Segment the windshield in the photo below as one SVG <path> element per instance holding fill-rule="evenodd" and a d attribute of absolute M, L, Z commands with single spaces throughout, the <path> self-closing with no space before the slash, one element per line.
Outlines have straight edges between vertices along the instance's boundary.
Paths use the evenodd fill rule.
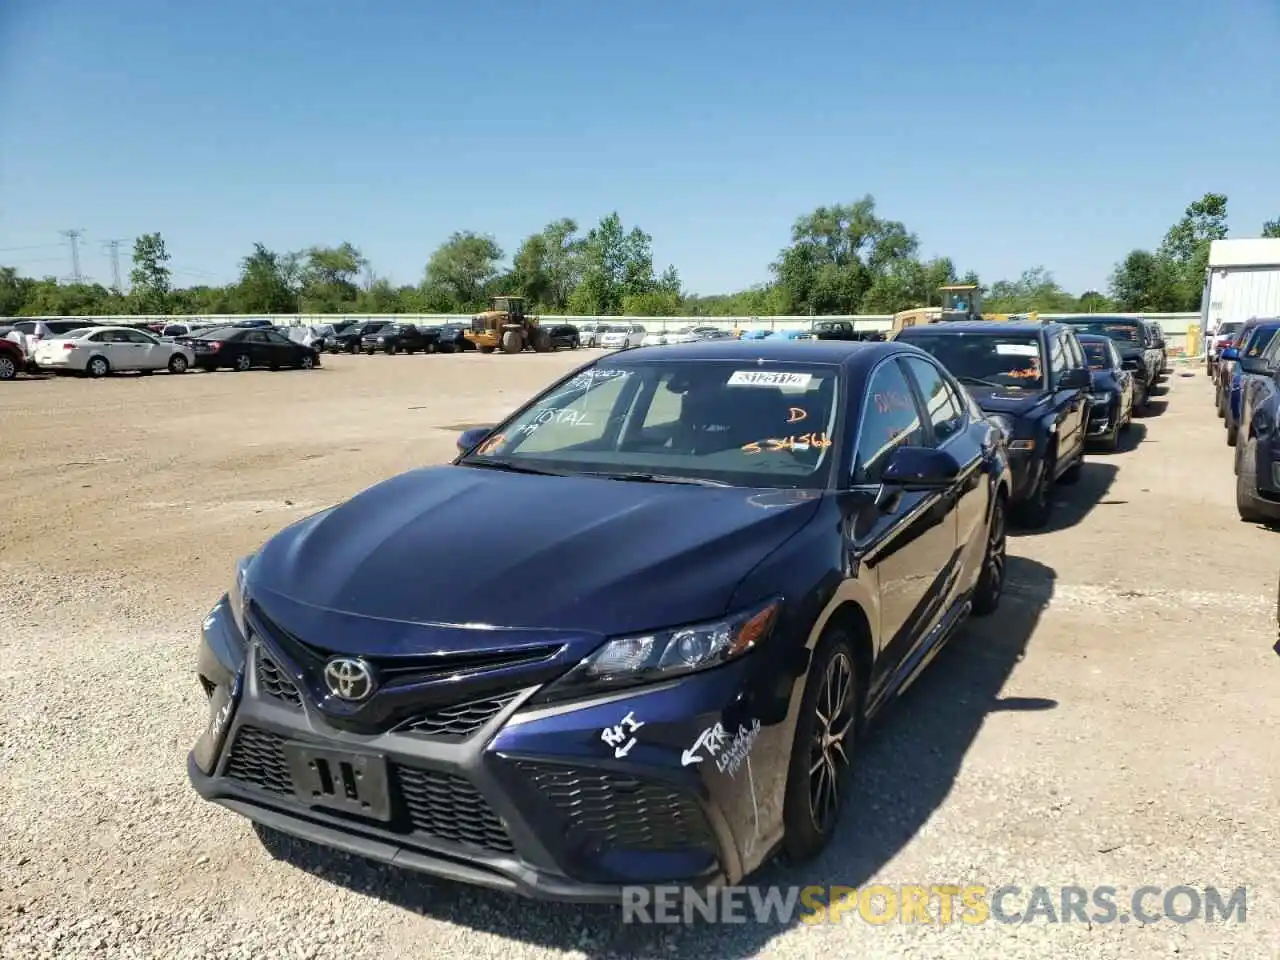
<path fill-rule="evenodd" d="M 1238 332 L 1243 326 L 1243 322 L 1225 322 L 1216 330 L 1216 336 L 1222 337 L 1225 336 L 1230 336 Z"/>
<path fill-rule="evenodd" d="M 627 328 L 622 326 L 618 326 L 608 326 L 603 328 L 603 332 L 614 334 L 625 334 L 629 332 Z"/>
<path fill-rule="evenodd" d="M 1115 321 L 1096 320 L 1087 322 L 1073 321 L 1067 321 L 1077 334 L 1083 333 L 1104 336 L 1114 341 L 1141 342 L 1142 339 L 1138 324 Z"/>
<path fill-rule="evenodd" d="M 1112 359 L 1107 344 L 1096 341 L 1080 341 L 1090 370 L 1110 369 L 1112 365 Z"/>
<path fill-rule="evenodd" d="M 932 354 L 959 379 L 971 385 L 982 384 L 1000 387 L 1039 388 L 1043 382 L 1043 362 L 1038 338 L 1025 335 L 1000 335 L 980 333 L 923 333 L 898 338 Z"/>
<path fill-rule="evenodd" d="M 835 433 L 837 368 L 825 365 L 763 364 L 734 361 L 651 361 L 617 366 L 596 365 L 551 388 L 505 424 L 463 463 L 493 464 L 565 474 L 631 474 L 631 479 L 675 478 L 757 488 L 822 488 L 830 473 L 830 451 Z"/>

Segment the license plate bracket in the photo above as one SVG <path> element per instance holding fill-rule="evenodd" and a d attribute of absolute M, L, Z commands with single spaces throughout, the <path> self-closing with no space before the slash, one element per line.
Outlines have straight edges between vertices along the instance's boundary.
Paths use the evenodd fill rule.
<path fill-rule="evenodd" d="M 296 796 L 303 803 L 385 822 L 391 819 L 388 765 L 385 757 L 379 754 L 323 748 L 300 742 L 285 742 L 283 751 L 291 774 Z"/>

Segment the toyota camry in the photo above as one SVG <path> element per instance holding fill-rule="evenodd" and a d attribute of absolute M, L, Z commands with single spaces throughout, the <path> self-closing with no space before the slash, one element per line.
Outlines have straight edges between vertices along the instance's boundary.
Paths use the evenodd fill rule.
<path fill-rule="evenodd" d="M 197 675 L 208 699 L 209 722 L 188 758 L 188 777 L 202 796 L 279 832 L 430 874 L 548 899 L 617 902 L 627 884 L 734 884 L 777 853 L 805 860 L 828 844 L 845 804 L 856 743 L 867 720 L 911 684 L 969 614 L 992 613 L 1003 590 L 1009 472 L 1003 434 L 930 354 L 899 343 L 720 341 L 617 352 L 568 374 L 501 423 L 462 434 L 455 461 L 399 475 L 285 529 L 237 566 L 232 583 L 203 623 Z"/>

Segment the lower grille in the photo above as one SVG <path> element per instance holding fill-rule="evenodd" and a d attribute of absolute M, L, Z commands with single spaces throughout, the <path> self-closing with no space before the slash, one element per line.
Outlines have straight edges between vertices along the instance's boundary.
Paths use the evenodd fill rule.
<path fill-rule="evenodd" d="M 302 698 L 297 687 L 278 664 L 259 649 L 256 666 L 256 674 L 259 689 L 267 695 L 295 707 L 302 707 Z"/>
<path fill-rule="evenodd" d="M 395 772 L 412 825 L 417 830 L 438 839 L 500 853 L 514 852 L 509 836 L 499 820 L 482 797 L 466 779 L 454 775 L 405 767 L 396 767 Z"/>
<path fill-rule="evenodd" d="M 471 701 L 437 709 L 408 720 L 396 728 L 396 732 L 436 738 L 461 740 L 471 736 L 496 716 L 515 699 L 516 693 L 504 696 Z"/>
<path fill-rule="evenodd" d="M 618 774 L 520 761 L 515 765 L 565 819 L 571 835 L 597 849 L 613 847 L 653 851 L 715 847 L 712 831 L 697 801 L 692 797 L 668 786 Z"/>
<path fill-rule="evenodd" d="M 293 792 L 292 779 L 281 747 L 283 737 L 251 727 L 244 727 L 238 732 L 226 767 L 225 776 L 272 792 L 287 795 Z"/>
<path fill-rule="evenodd" d="M 514 847 L 500 820 L 468 780 L 460 776 L 391 764 L 389 771 L 393 801 L 399 808 L 398 833 L 416 832 L 438 840 L 498 853 L 513 853 Z M 240 729 L 235 738 L 224 774 L 227 778 L 280 795 L 292 795 L 293 785 L 282 747 L 286 739 L 278 734 L 247 726 Z"/>

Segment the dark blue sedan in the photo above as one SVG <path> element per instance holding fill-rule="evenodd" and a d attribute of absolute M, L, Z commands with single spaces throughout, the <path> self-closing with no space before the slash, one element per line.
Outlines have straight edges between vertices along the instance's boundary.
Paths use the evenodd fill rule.
<path fill-rule="evenodd" d="M 845 804 L 856 740 L 867 720 L 911 684 L 969 615 L 995 611 L 1004 585 L 1009 474 L 1003 435 L 931 355 L 896 343 L 721 341 L 614 353 L 567 376 L 493 428 L 467 431 L 455 462 L 399 475 L 285 529 L 244 562 L 204 623 L 198 670 L 211 719 L 189 756 L 188 777 L 202 796 L 279 831 L 426 873 L 548 899 L 619 902 L 624 885 L 736 883 L 779 851 L 804 860 L 825 848 Z"/>

